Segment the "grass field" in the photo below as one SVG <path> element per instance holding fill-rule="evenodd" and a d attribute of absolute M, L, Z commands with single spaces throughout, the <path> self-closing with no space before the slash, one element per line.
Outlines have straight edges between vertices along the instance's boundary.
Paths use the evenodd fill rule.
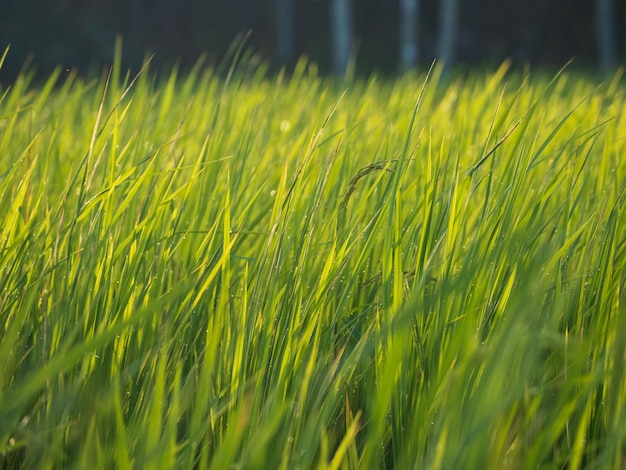
<path fill-rule="evenodd" d="M 389 81 L 375 79 L 334 82 L 317 75 L 314 66 L 301 62 L 290 77 L 269 75 L 245 61 L 226 75 L 200 67 L 188 74 L 157 79 L 148 68 L 135 77 L 114 66 L 111 74 L 87 81 L 63 70 L 35 86 L 26 73 L 0 94 L 0 468 L 214 468 L 430 468 L 626 468 L 626 146 L 625 91 L 620 74 L 599 84 L 565 71 L 551 76 L 496 71 L 443 80 L 438 69 Z"/>

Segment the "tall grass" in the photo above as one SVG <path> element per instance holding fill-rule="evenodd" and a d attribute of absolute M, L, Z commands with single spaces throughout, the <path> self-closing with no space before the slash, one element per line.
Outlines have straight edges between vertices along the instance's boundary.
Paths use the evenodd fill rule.
<path fill-rule="evenodd" d="M 314 67 L 302 61 L 291 76 L 266 77 L 264 67 L 222 75 L 200 66 L 189 74 L 158 79 L 147 69 L 134 78 L 118 69 L 93 81 L 60 71 L 35 87 L 26 73 L 0 92 L 0 363 L 0 465 L 4 468 L 537 468 L 620 468 L 626 465 L 626 229 L 625 98 L 620 76 L 598 86 L 565 71 L 554 77 L 508 75 L 505 65 L 497 72 L 444 81 L 438 69 L 389 82 L 372 79 L 343 85 L 318 77 Z"/>

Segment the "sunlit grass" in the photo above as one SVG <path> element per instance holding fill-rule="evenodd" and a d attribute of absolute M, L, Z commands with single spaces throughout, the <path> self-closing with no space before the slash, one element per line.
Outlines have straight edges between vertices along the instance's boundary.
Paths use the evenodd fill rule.
<path fill-rule="evenodd" d="M 189 74 L 157 80 L 147 68 L 134 77 L 119 70 L 92 81 L 59 72 L 35 87 L 27 74 L 0 92 L 0 466 L 7 468 L 505 468 L 620 468 L 626 464 L 626 227 L 625 98 L 620 75 L 600 86 L 564 72 L 552 77 L 508 75 L 505 65 L 494 73 L 442 80 L 438 69 L 389 82 L 373 79 L 340 84 L 318 77 L 314 67 L 302 61 L 292 75 L 266 78 L 263 67 L 222 75 L 201 67 Z"/>

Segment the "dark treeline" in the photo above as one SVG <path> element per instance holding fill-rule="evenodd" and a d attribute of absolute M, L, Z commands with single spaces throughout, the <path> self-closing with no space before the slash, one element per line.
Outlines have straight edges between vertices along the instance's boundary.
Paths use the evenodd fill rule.
<path fill-rule="evenodd" d="M 58 65 L 83 71 L 112 62 L 115 38 L 121 35 L 124 46 L 123 58 L 127 65 L 136 65 L 150 52 L 155 52 L 155 66 L 165 66 L 177 61 L 183 66 L 192 65 L 203 53 L 211 63 L 220 60 L 238 35 L 249 31 L 247 45 L 274 65 L 291 64 L 303 54 L 320 65 L 322 71 L 344 73 L 348 53 L 358 72 L 392 72 L 446 57 L 448 64 L 477 65 L 510 59 L 515 62 L 559 66 L 573 57 L 576 64 L 610 69 L 626 57 L 626 0 L 52 0 L 0 0 L 0 49 L 10 45 L 10 51 L 0 75 L 3 79 L 13 76 L 30 60 L 40 73 L 47 73 Z"/>

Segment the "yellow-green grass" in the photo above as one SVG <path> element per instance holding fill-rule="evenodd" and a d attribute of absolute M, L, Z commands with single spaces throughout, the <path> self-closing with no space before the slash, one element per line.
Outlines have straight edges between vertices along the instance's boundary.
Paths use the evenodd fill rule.
<path fill-rule="evenodd" d="M 0 92 L 0 468 L 562 468 L 622 468 L 626 463 L 626 216 L 626 132 L 624 88 L 619 75 L 599 85 L 564 71 L 553 77 L 507 73 L 507 69 L 443 80 L 437 70 L 396 79 L 336 82 L 319 77 L 313 67 L 302 61 L 291 76 L 266 76 L 264 66 L 222 75 L 200 66 L 189 74 L 158 79 L 147 68 L 134 78 L 118 69 L 93 81 L 59 73 L 34 86 L 26 73 Z"/>

